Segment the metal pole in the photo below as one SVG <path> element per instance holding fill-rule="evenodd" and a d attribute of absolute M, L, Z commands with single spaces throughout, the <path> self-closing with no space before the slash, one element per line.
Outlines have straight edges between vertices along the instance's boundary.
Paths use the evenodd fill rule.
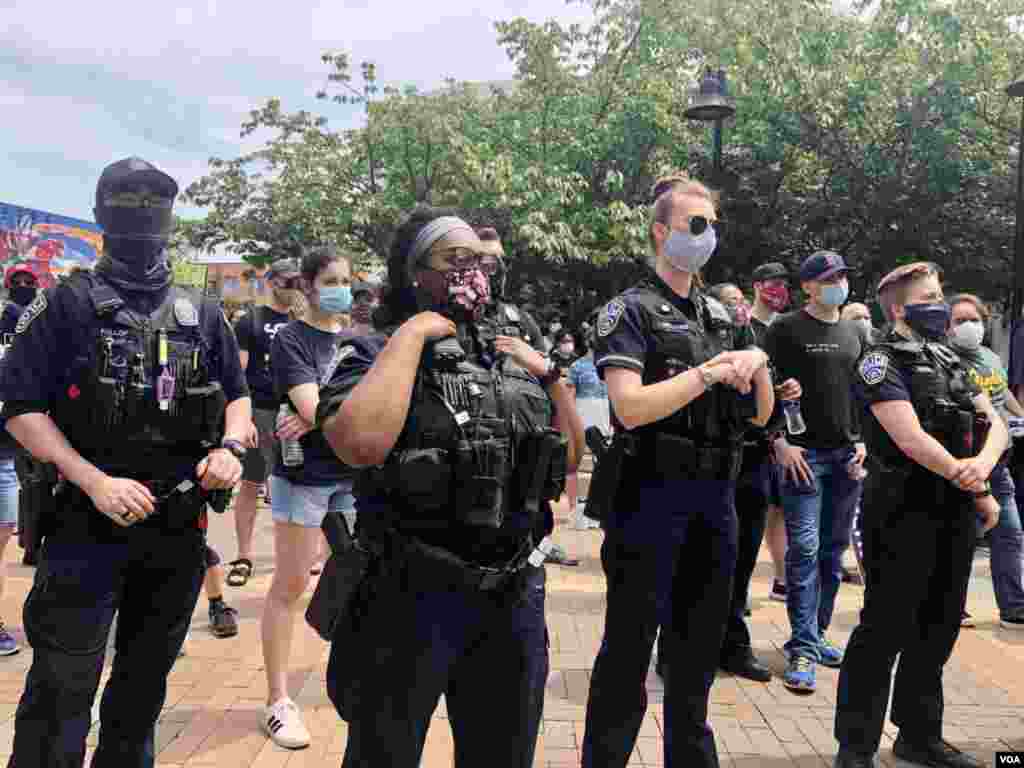
<path fill-rule="evenodd" d="M 722 171 L 722 132 L 723 124 L 722 120 L 716 120 L 714 123 L 713 142 L 713 148 L 714 168 L 717 173 Z"/>
<path fill-rule="evenodd" d="M 1014 302 L 1011 319 L 1011 323 L 1015 324 L 1021 320 L 1021 312 L 1024 301 L 1024 99 L 1021 101 L 1021 118 L 1020 135 L 1018 143 L 1018 176 L 1015 226 L 1016 230 L 1015 245 L 1015 289 Z"/>

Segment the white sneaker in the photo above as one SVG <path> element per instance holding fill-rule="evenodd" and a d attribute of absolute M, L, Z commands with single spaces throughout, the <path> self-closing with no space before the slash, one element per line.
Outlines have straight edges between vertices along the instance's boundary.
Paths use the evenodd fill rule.
<path fill-rule="evenodd" d="M 309 733 L 302 721 L 300 713 L 295 703 L 289 698 L 283 698 L 266 708 L 261 722 L 264 730 L 278 746 L 289 749 L 301 749 L 309 746 L 311 738 Z"/>

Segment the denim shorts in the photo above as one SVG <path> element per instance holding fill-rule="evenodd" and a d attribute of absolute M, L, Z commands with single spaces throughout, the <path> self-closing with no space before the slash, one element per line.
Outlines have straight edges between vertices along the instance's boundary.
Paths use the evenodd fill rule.
<path fill-rule="evenodd" d="M 350 516 L 354 511 L 354 499 L 352 495 L 352 482 L 348 481 L 324 486 L 299 485 L 279 476 L 271 475 L 269 479 L 271 496 L 272 518 L 276 522 L 296 524 L 304 527 L 319 528 L 328 510 Z"/>
<path fill-rule="evenodd" d="M 19 497 L 19 483 L 15 467 L 14 459 L 0 460 L 0 527 L 8 527 L 13 528 L 17 526 Z"/>

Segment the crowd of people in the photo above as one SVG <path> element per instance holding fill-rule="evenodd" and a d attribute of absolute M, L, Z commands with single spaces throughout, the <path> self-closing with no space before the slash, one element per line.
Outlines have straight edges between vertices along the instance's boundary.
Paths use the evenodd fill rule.
<path fill-rule="evenodd" d="M 260 624 L 268 696 L 259 724 L 280 748 L 301 749 L 312 739 L 288 687 L 290 652 L 306 589 L 319 574 L 309 620 L 331 644 L 326 691 L 349 730 L 343 766 L 418 766 L 433 709 L 444 694 L 458 765 L 532 766 L 548 673 L 544 564 L 579 564 L 552 540 L 554 503 L 565 496 L 573 528 L 600 529 L 608 608 L 587 702 L 583 767 L 626 767 L 647 707 L 646 676 L 652 657 L 665 682 L 665 765 L 708 768 L 719 764 L 708 716 L 708 695 L 719 670 L 766 684 L 774 674 L 755 653 L 747 624 L 752 574 L 763 544 L 775 565 L 769 597 L 786 603 L 790 627 L 782 685 L 798 694 L 815 692 L 817 665 L 840 668 L 836 718 L 837 768 L 875 766 L 897 656 L 891 720 L 901 729 L 893 751 L 911 764 L 964 768 L 980 764 L 942 739 L 942 671 L 969 616 L 965 605 L 974 547 L 988 531 L 1000 626 L 1024 629 L 1021 525 L 1008 425 L 1023 416 L 1024 374 L 1014 383 L 985 341 L 989 311 L 981 298 L 961 292 L 946 301 L 939 269 L 922 261 L 897 268 L 878 284 L 879 328 L 866 304 L 849 301 L 848 264 L 835 251 L 809 253 L 796 271 L 767 258 L 748 283 L 705 286 L 701 273 L 716 253 L 717 196 L 685 173 L 664 178 L 652 189 L 647 276 L 573 328 L 547 317 L 543 325 L 505 294 L 509 267 L 498 231 L 448 210 L 420 205 L 395 224 L 385 282 L 354 281 L 352 258 L 328 243 L 280 254 L 267 271 L 270 301 L 229 319 L 215 300 L 197 301 L 173 285 L 165 256 L 177 183 L 147 162 L 132 157 L 106 168 L 96 188 L 96 217 L 106 236 L 100 264 L 44 292 L 25 266 L 7 269 L 0 385 L 6 439 L 0 445 L 0 559 L 16 526 L 38 530 L 43 541 L 23 620 L 34 655 L 17 712 L 11 766 L 80 766 L 114 614 L 119 615 L 113 669 L 102 699 L 95 766 L 153 766 L 155 725 L 200 592 L 206 588 L 213 634 L 228 639 L 239 632 L 223 588 L 251 589 L 254 529 L 263 496 L 274 523 L 274 569 Z M 20 521 L 16 455 L 54 469 L 38 521 Z M 862 618 L 845 648 L 829 630 L 837 594 L 844 580 L 865 584 Z M 232 491 L 237 552 L 226 565 L 204 539 L 208 510 L 223 512 Z M 577 474 L 583 459 L 595 464 L 588 493 Z M 0 656 L 20 650 L 0 623 Z M 844 572 L 843 556 L 852 543 L 858 572 Z"/>

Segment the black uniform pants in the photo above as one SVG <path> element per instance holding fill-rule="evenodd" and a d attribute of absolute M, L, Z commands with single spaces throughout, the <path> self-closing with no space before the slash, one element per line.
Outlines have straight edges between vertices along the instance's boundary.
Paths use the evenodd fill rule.
<path fill-rule="evenodd" d="M 488 592 L 430 583 L 406 573 L 367 577 L 377 581 L 354 618 L 348 618 L 333 640 L 327 674 L 327 691 L 340 716 L 348 722 L 348 738 L 342 768 L 418 768 L 430 720 L 443 693 L 454 741 L 455 768 L 532 768 L 548 672 L 548 636 L 545 619 L 545 571 L 529 565 L 513 588 Z"/>
<path fill-rule="evenodd" d="M 755 568 L 765 532 L 767 508 L 770 502 L 770 483 L 774 465 L 758 450 L 754 456 L 749 450 L 744 453 L 744 466 L 737 486 L 735 503 L 738 525 L 737 561 L 733 584 L 732 600 L 721 655 L 723 662 L 733 657 L 744 656 L 751 651 L 751 639 L 745 617 L 751 579 Z"/>
<path fill-rule="evenodd" d="M 865 482 L 862 519 L 866 589 L 860 624 L 854 631 L 847 646 L 839 680 L 835 734 L 841 746 L 862 753 L 874 753 L 879 747 L 889 695 L 892 667 L 899 655 L 892 701 L 891 720 L 909 739 L 930 742 L 941 738 L 943 707 L 942 669 L 950 657 L 959 634 L 976 536 L 976 518 L 971 499 L 940 479 L 914 475 L 907 481 L 890 473 L 872 472 Z M 947 486 L 937 492 L 938 483 Z"/>
<path fill-rule="evenodd" d="M 583 768 L 625 768 L 630 757 L 647 707 L 646 682 L 652 648 L 660 624 L 665 657 L 664 738 L 666 768 L 715 768 L 719 765 L 713 734 L 707 723 L 708 699 L 717 669 L 732 592 L 732 581 L 736 558 L 737 525 L 734 504 L 734 486 L 720 482 L 682 480 L 640 488 L 638 498 L 620 505 L 606 531 L 601 553 L 607 584 L 606 622 L 602 644 L 594 665 L 587 707 L 582 760 Z"/>
<path fill-rule="evenodd" d="M 199 529 L 169 532 L 143 527 L 120 530 L 113 536 L 98 537 L 63 530 L 45 538 L 34 582 L 22 612 L 26 634 L 34 655 L 16 713 L 13 752 L 7 768 L 82 768 L 93 705 L 104 663 L 109 634 L 116 613 L 118 617 L 113 667 L 101 701 L 99 742 L 91 763 L 92 768 L 151 768 L 154 764 L 154 728 L 166 697 L 166 680 L 183 642 L 202 586 L 205 563 L 205 536 Z M 92 509 L 68 509 L 67 515 L 100 514 Z"/>

